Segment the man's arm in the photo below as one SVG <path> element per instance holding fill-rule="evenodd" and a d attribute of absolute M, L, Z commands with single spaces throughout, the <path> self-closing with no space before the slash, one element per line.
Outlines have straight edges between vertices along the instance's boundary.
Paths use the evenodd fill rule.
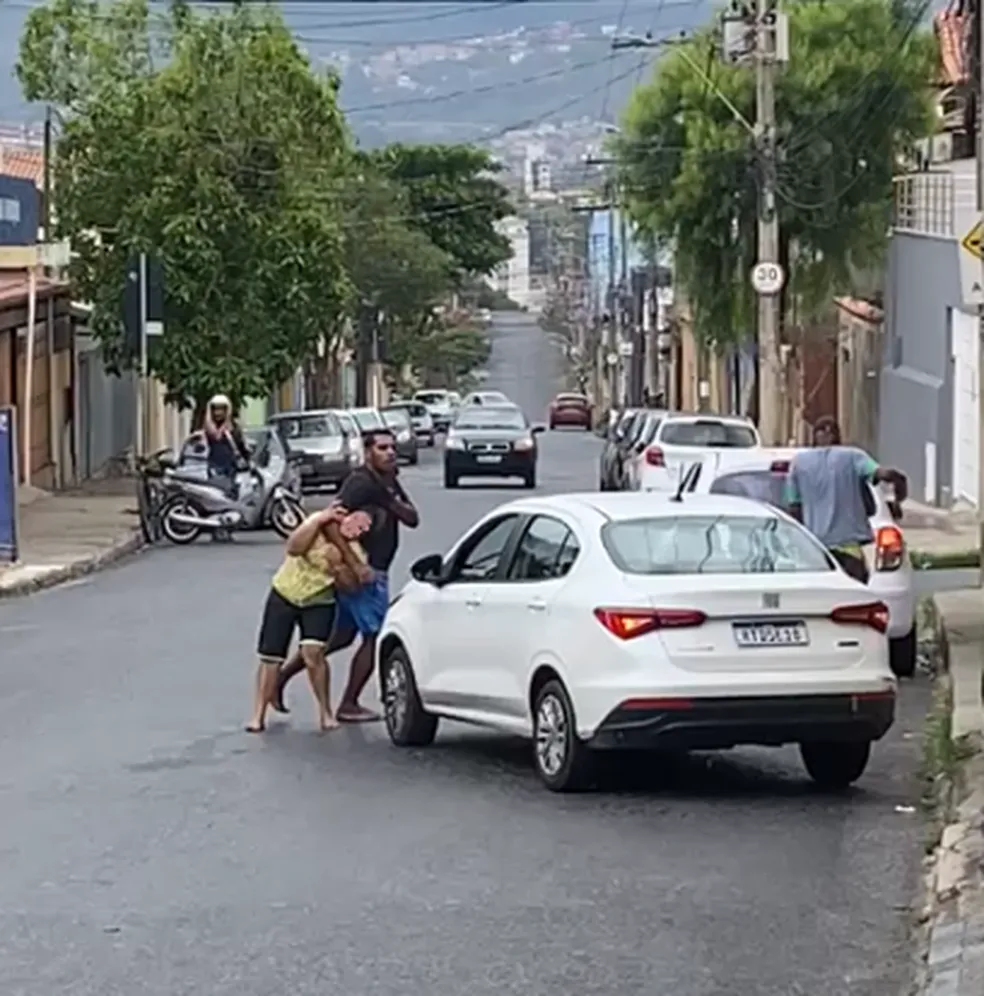
<path fill-rule="evenodd" d="M 291 533 L 286 544 L 286 552 L 292 556 L 304 556 L 312 546 L 321 530 L 334 524 L 337 531 L 337 522 L 347 514 L 346 509 L 337 505 L 333 505 L 308 517 L 300 526 Z"/>
<path fill-rule="evenodd" d="M 398 480 L 394 479 L 393 486 L 393 492 L 390 503 L 391 510 L 400 523 L 410 528 L 416 528 L 419 524 L 419 514 L 409 497 L 402 487 Z"/>
<path fill-rule="evenodd" d="M 364 583 L 372 579 L 372 570 L 357 556 L 350 543 L 343 536 L 337 521 L 333 519 L 324 526 L 324 531 L 328 541 L 337 548 L 347 567 L 352 570 L 358 579 Z"/>
<path fill-rule="evenodd" d="M 250 463 L 250 452 L 241 429 L 238 425 L 234 425 L 231 432 L 231 436 L 234 444 L 240 456 L 246 463 Z"/>
<path fill-rule="evenodd" d="M 908 484 L 906 475 L 897 469 L 878 465 L 876 461 L 867 454 L 859 450 L 857 453 L 855 463 L 860 477 L 873 483 L 887 483 L 893 487 L 895 500 L 901 503 L 908 497 Z"/>

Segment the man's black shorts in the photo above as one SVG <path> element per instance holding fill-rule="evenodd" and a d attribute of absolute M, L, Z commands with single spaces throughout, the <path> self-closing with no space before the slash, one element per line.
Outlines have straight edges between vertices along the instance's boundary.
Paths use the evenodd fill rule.
<path fill-rule="evenodd" d="M 271 589 L 265 605 L 258 640 L 258 654 L 261 659 L 279 663 L 287 658 L 295 629 L 299 630 L 301 644 L 324 645 L 328 643 L 335 620 L 336 608 L 334 603 L 296 606 Z"/>

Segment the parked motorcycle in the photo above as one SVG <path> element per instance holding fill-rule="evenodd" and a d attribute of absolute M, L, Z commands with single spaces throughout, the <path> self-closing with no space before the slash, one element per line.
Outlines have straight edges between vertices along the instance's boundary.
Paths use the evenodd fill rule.
<path fill-rule="evenodd" d="M 237 494 L 231 494 L 220 483 L 209 481 L 206 468 L 200 466 L 193 450 L 190 459 L 184 459 L 168 471 L 163 482 L 167 495 L 160 509 L 161 531 L 170 542 L 180 545 L 191 544 L 204 533 L 223 534 L 239 531 L 271 528 L 284 539 L 304 520 L 305 513 L 299 498 L 291 491 L 292 469 L 284 460 L 268 459 L 251 466 L 237 476 Z"/>

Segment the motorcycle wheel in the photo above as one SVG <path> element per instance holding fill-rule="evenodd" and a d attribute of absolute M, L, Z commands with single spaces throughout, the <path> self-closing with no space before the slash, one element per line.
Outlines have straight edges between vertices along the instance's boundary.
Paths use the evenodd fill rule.
<path fill-rule="evenodd" d="M 172 519 L 172 513 L 181 513 L 200 517 L 204 517 L 205 513 L 197 504 L 184 497 L 176 496 L 168 501 L 161 510 L 160 515 L 161 530 L 165 538 L 170 542 L 176 545 L 187 545 L 193 543 L 202 533 L 201 527 L 178 522 Z"/>
<path fill-rule="evenodd" d="M 299 501 L 291 496 L 281 495 L 273 504 L 270 510 L 270 519 L 272 528 L 281 538 L 286 539 L 304 521 L 305 515 L 303 507 Z"/>

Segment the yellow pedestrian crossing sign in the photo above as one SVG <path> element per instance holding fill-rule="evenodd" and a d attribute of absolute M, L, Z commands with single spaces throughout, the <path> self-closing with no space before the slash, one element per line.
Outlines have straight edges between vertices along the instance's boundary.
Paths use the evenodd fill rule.
<path fill-rule="evenodd" d="M 978 260 L 984 260 L 984 222 L 978 220 L 962 239 L 961 244 L 964 249 Z"/>

